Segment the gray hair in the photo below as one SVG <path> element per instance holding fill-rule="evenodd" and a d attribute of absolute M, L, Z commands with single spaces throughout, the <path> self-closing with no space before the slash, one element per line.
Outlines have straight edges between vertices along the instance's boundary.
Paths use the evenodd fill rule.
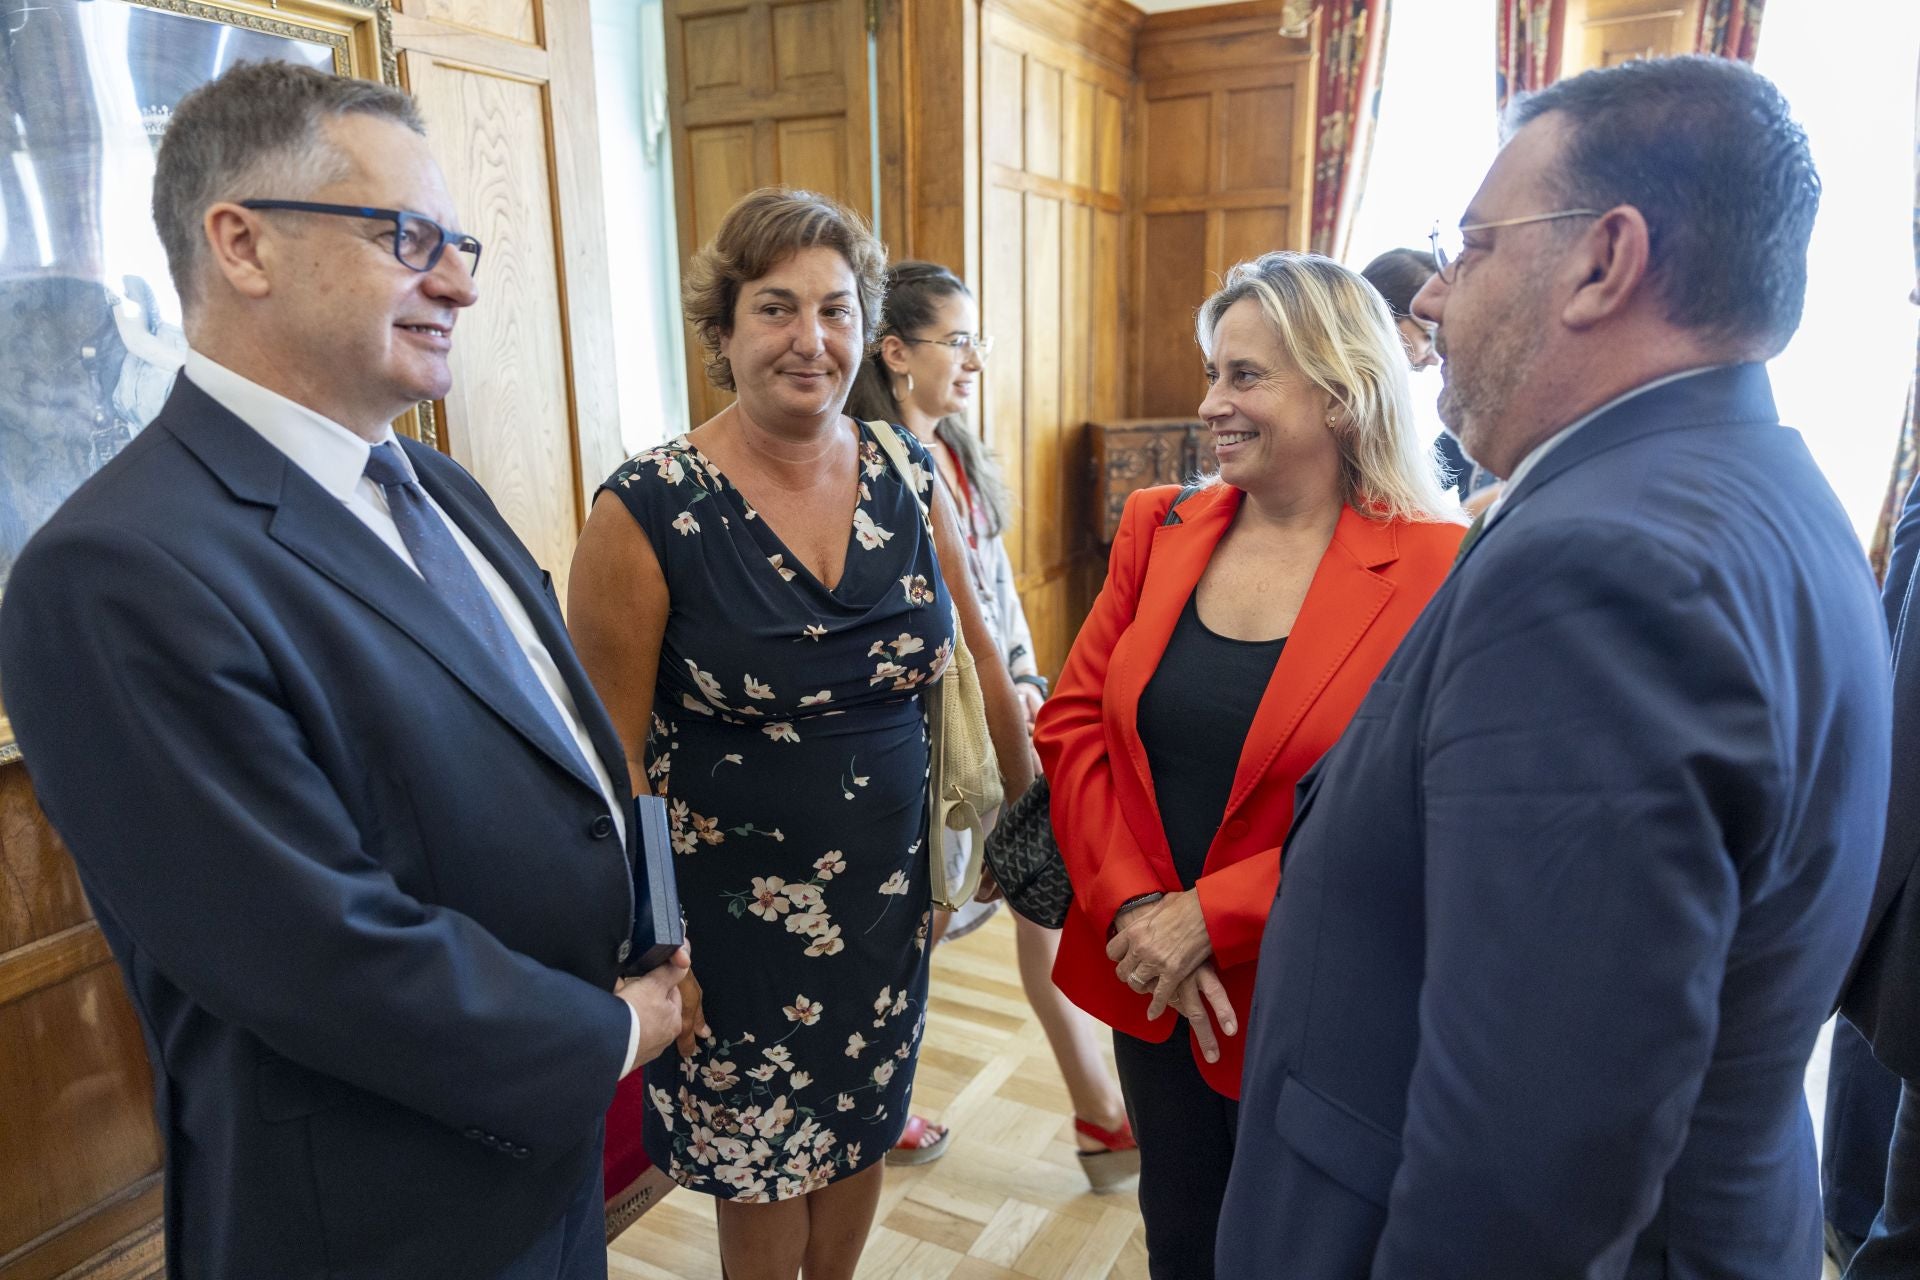
<path fill-rule="evenodd" d="M 390 119 L 424 136 L 425 128 L 412 97 L 378 82 L 333 75 L 283 61 L 244 62 L 183 98 L 172 115 L 157 156 L 151 208 L 175 286 L 186 308 L 197 305 L 204 240 L 203 221 L 212 204 L 251 198 L 299 199 L 349 175 L 349 161 L 328 142 L 323 126 L 328 119 L 360 113 Z"/>
<path fill-rule="evenodd" d="M 1330 396 L 1339 410 L 1335 429 L 1350 506 L 1373 518 L 1435 522 L 1460 521 L 1459 507 L 1442 489 L 1433 445 L 1418 439 L 1412 412 L 1406 355 L 1386 302 L 1365 278 L 1324 256 L 1293 252 L 1272 252 L 1230 268 L 1224 286 L 1202 305 L 1197 316 L 1197 340 L 1211 361 L 1214 335 L 1226 311 L 1241 300 L 1254 299 L 1286 355 L 1308 380 Z"/>

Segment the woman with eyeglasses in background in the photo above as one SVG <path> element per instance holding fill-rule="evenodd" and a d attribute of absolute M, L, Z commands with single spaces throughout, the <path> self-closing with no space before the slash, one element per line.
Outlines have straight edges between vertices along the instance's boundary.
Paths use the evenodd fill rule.
<path fill-rule="evenodd" d="M 889 272 L 878 337 L 846 406 L 851 416 L 903 424 L 929 451 L 960 514 L 974 586 L 1026 710 L 1029 732 L 1046 694 L 1002 535 L 1011 504 L 994 458 L 963 418 L 977 391 L 992 339 L 980 335 L 976 302 L 965 284 L 945 266 L 912 261 L 895 264 Z M 1061 935 L 1015 914 L 1018 957 L 1024 990 L 1045 1031 L 1074 1105 L 1076 1138 L 1083 1170 L 1096 1191 L 1114 1188 L 1137 1172 L 1138 1156 L 1118 1084 L 1104 1063 L 1095 1021 L 1068 1001 L 1050 978 Z M 938 1158 L 948 1142 L 948 1131 L 915 1118 L 888 1159 L 893 1164 L 917 1164 Z M 970 904 L 947 920 L 937 911 L 935 935 L 958 936 L 984 920 L 994 904 Z M 968 832 L 948 832 L 947 860 L 957 866 L 971 856 Z"/>

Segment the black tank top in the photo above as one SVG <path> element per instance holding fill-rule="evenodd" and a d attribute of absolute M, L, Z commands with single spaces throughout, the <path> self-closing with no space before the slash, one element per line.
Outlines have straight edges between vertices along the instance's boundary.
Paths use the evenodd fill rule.
<path fill-rule="evenodd" d="M 1198 616 L 1197 591 L 1189 599 L 1156 670 L 1141 696 L 1136 725 L 1147 755 L 1161 820 L 1182 886 L 1190 889 L 1202 872 L 1207 853 L 1223 817 L 1242 749 L 1266 688 L 1285 645 L 1286 637 L 1262 641 L 1236 640 L 1211 633 Z"/>

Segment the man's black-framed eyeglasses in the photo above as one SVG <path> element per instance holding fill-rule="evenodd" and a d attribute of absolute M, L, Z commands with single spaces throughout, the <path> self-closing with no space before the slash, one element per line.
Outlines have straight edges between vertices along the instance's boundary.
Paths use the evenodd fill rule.
<path fill-rule="evenodd" d="M 464 256 L 468 275 L 476 275 L 482 249 L 481 243 L 473 236 L 454 232 L 424 215 L 402 210 L 285 200 L 259 199 L 238 202 L 242 208 L 260 211 L 279 210 L 390 221 L 394 225 L 392 249 L 397 260 L 414 271 L 424 273 L 434 270 L 449 244 Z"/>

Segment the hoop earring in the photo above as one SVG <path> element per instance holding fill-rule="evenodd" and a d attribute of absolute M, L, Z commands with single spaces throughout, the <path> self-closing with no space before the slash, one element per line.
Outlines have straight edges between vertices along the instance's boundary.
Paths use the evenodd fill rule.
<path fill-rule="evenodd" d="M 901 400 L 912 394 L 914 387 L 914 381 L 911 372 L 907 371 L 904 375 L 905 381 L 905 393 L 900 392 L 896 387 L 894 396 L 895 400 Z"/>

